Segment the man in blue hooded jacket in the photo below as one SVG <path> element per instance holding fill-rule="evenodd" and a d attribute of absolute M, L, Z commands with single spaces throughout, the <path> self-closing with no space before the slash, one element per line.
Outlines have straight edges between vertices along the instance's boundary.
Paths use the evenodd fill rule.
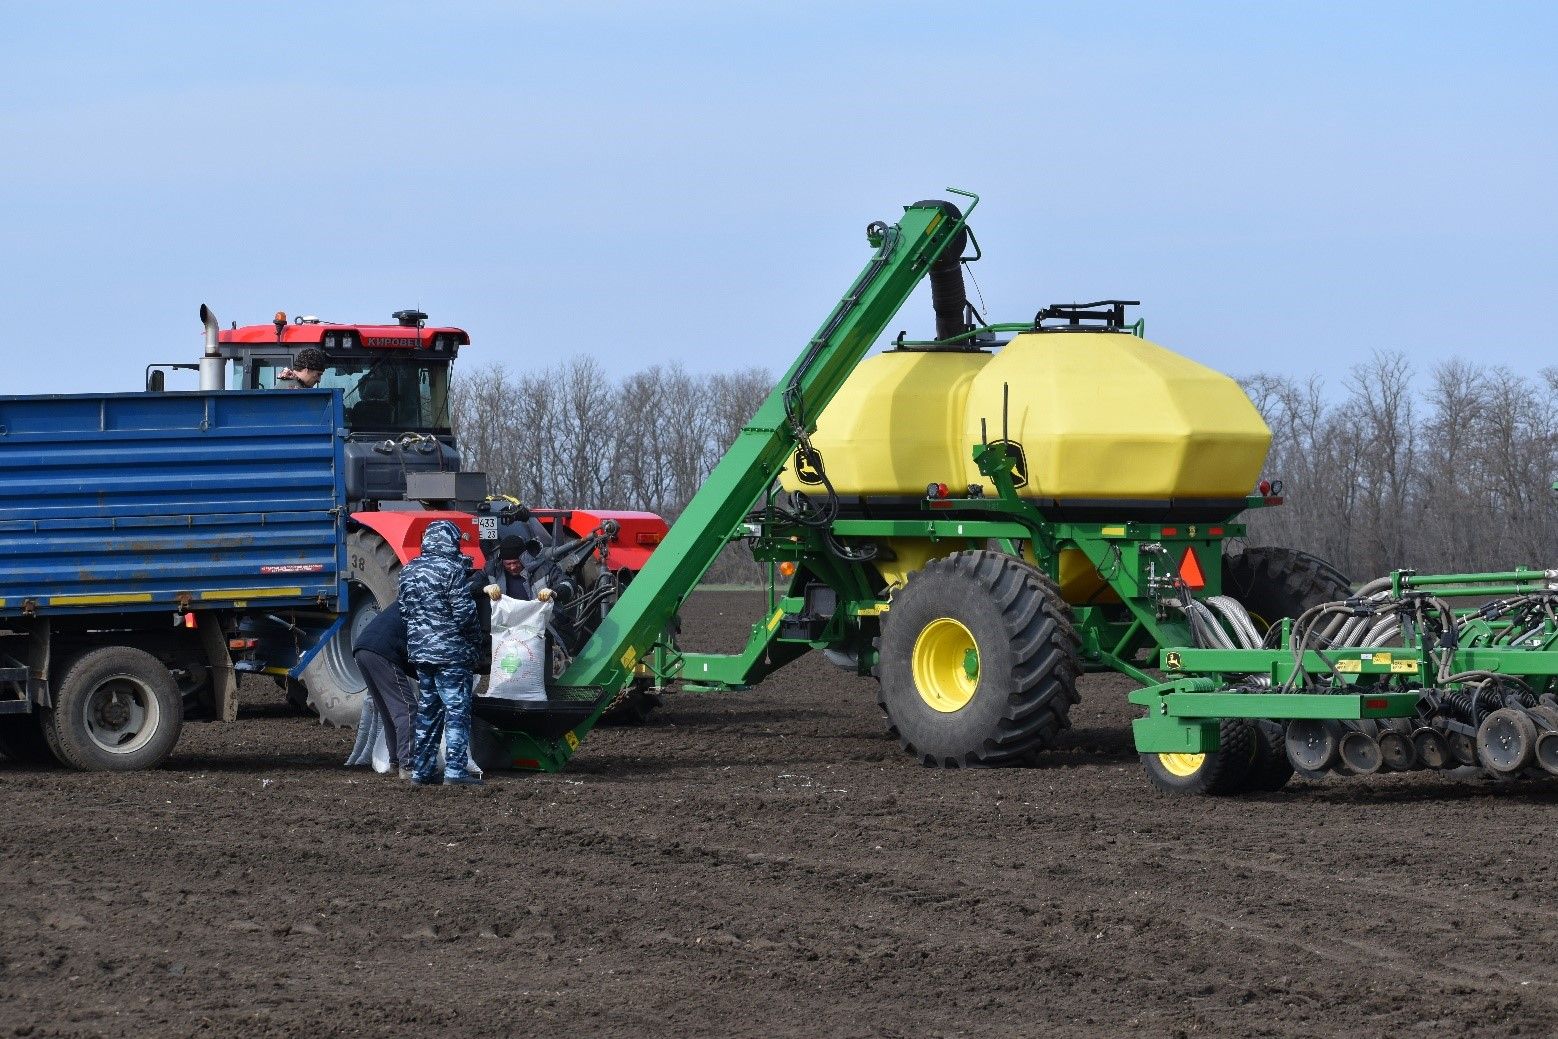
<path fill-rule="evenodd" d="M 471 775 L 467 768 L 469 747 L 472 671 L 482 639 L 477 604 L 471 593 L 469 563 L 460 550 L 461 532 L 451 521 L 441 520 L 431 523 L 422 537 L 421 554 L 402 569 L 399 578 L 399 601 L 406 625 L 408 659 L 416 666 L 420 690 L 415 725 L 415 754 L 411 781 L 419 786 L 439 782 L 437 760 L 441 730 L 444 737 L 445 765 L 442 781 L 445 785 L 482 785 L 480 774 Z"/>

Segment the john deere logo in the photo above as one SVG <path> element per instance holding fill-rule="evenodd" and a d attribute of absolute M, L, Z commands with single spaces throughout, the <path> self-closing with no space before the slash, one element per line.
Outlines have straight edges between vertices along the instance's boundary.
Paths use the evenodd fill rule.
<path fill-rule="evenodd" d="M 1020 443 L 1008 440 L 997 440 L 989 442 L 993 445 L 999 445 L 1005 448 L 1012 460 L 1014 479 L 1014 486 L 1020 488 L 1026 485 L 1028 481 L 1028 469 L 1024 450 Z"/>
<path fill-rule="evenodd" d="M 1164 654 L 1164 670 L 1177 670 L 1181 668 L 1181 654 L 1175 651 L 1169 651 Z"/>
<path fill-rule="evenodd" d="M 793 468 L 797 478 L 801 483 L 809 485 L 820 485 L 822 481 L 821 473 L 803 456 L 803 452 L 796 450 Z"/>

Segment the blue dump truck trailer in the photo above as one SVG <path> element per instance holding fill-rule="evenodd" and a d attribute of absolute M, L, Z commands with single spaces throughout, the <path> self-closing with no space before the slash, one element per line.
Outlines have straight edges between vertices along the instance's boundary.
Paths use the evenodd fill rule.
<path fill-rule="evenodd" d="M 345 425 L 339 391 L 237 391 L 0 397 L 0 754 L 25 760 L 55 759 L 74 768 L 124 770 L 154 767 L 172 751 L 186 716 L 232 720 L 237 710 L 237 671 L 297 676 L 336 628 L 347 597 Z"/>

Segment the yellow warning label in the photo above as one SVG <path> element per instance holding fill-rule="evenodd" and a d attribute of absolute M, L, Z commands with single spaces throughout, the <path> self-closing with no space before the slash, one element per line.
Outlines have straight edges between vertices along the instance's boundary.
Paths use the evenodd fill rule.
<path fill-rule="evenodd" d="M 620 659 L 624 669 L 631 670 L 633 667 L 638 655 L 635 647 L 629 646 Z"/>
<path fill-rule="evenodd" d="M 783 616 L 784 612 L 782 608 L 775 612 L 767 622 L 767 630 L 771 632 L 775 630 L 779 624 Z"/>
<path fill-rule="evenodd" d="M 1393 662 L 1393 654 L 1389 653 L 1376 653 L 1371 656 L 1365 655 L 1364 659 L 1371 659 L 1374 664 L 1380 666 L 1390 666 Z"/>
<path fill-rule="evenodd" d="M 1362 674 L 1362 661 L 1358 659 L 1345 659 L 1336 662 L 1335 668 L 1339 673 Z"/>
<path fill-rule="evenodd" d="M 1419 661 L 1415 659 L 1408 660 L 1392 660 L 1390 669 L 1392 673 L 1401 674 L 1416 674 L 1419 670 Z"/>
<path fill-rule="evenodd" d="M 577 750 L 581 742 L 572 730 L 564 733 L 564 739 L 570 750 Z"/>
<path fill-rule="evenodd" d="M 1127 531 L 1125 526 L 1106 526 L 1101 529 L 1100 534 L 1104 537 L 1124 537 Z"/>
<path fill-rule="evenodd" d="M 927 235 L 931 234 L 940 223 L 943 217 L 942 211 L 937 211 L 932 217 L 928 223 L 925 232 Z"/>

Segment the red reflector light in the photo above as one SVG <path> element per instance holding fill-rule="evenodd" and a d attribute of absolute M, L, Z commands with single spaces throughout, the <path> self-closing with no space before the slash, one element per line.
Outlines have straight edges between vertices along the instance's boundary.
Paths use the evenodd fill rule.
<path fill-rule="evenodd" d="M 1266 479 L 1262 479 L 1258 485 L 1258 491 L 1263 496 L 1269 496 L 1272 492 L 1272 485 L 1270 480 Z"/>
<path fill-rule="evenodd" d="M 258 639 L 252 638 L 233 638 L 228 641 L 228 646 L 229 650 L 249 650 L 257 647 Z"/>
<path fill-rule="evenodd" d="M 186 612 L 184 615 L 184 627 L 193 629 L 197 627 L 197 620 L 195 612 Z"/>
<path fill-rule="evenodd" d="M 1363 705 L 1366 709 L 1375 710 L 1383 710 L 1389 708 L 1389 701 L 1382 698 L 1372 698 L 1364 700 Z"/>
<path fill-rule="evenodd" d="M 1192 589 L 1199 589 L 1205 587 L 1205 577 L 1198 559 L 1192 547 L 1187 547 L 1179 563 L 1179 578 L 1185 586 Z"/>
<path fill-rule="evenodd" d="M 516 758 L 511 762 L 512 766 L 518 768 L 540 770 L 540 762 L 535 759 Z"/>
<path fill-rule="evenodd" d="M 1170 537 L 1178 535 L 1178 527 L 1163 527 L 1161 530 L 1161 535 L 1165 537 Z"/>
<path fill-rule="evenodd" d="M 1224 528 L 1219 526 L 1212 527 L 1209 527 L 1207 532 L 1209 537 L 1218 537 L 1224 535 Z"/>
<path fill-rule="evenodd" d="M 652 546 L 660 544 L 664 536 L 662 532 L 654 531 L 639 532 L 636 536 L 636 541 L 638 545 Z"/>

